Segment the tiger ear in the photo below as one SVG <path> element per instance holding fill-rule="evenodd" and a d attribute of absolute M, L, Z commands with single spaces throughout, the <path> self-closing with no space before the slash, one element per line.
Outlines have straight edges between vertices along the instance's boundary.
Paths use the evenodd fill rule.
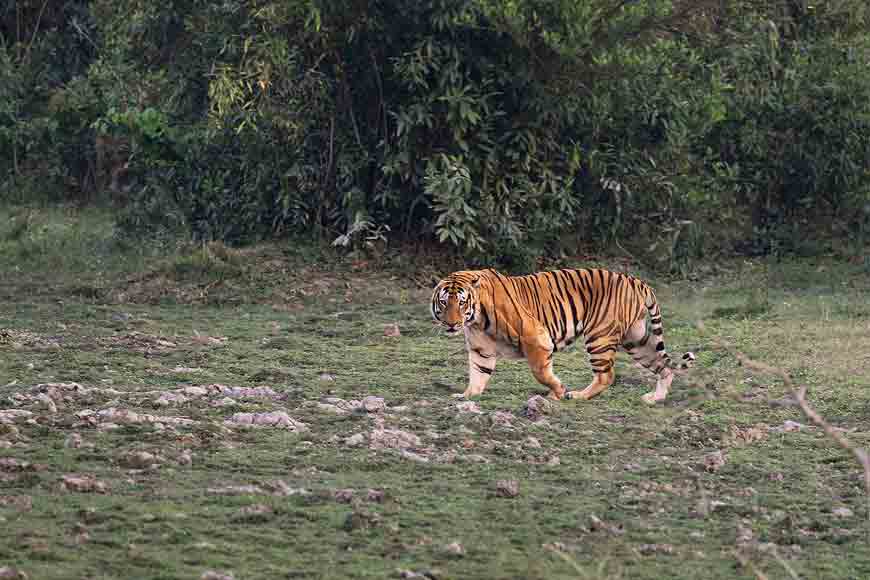
<path fill-rule="evenodd" d="M 477 289 L 479 289 L 481 281 L 481 278 L 482 277 L 478 276 L 472 280 L 472 288 L 476 290 Z"/>

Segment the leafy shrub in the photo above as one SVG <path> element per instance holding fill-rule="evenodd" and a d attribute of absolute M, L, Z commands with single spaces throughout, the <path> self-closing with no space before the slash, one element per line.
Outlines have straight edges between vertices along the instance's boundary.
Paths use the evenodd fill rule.
<path fill-rule="evenodd" d="M 30 185 L 86 199 L 95 193 L 116 202 L 122 234 L 150 238 L 185 237 L 241 243 L 281 234 L 343 241 L 355 251 L 395 237 L 438 241 L 474 261 L 532 269 L 540 255 L 557 256 L 579 242 L 612 243 L 655 258 L 676 273 L 710 249 L 735 247 L 748 252 L 808 252 L 806 229 L 815 226 L 814 235 L 862 235 L 868 227 L 863 207 L 870 203 L 870 95 L 868 7 L 858 0 L 824 4 L 652 0 L 631 3 L 515 0 L 333 1 L 306 0 L 142 3 L 133 0 L 50 2 L 42 20 L 37 11 L 0 5 L 0 159 L 6 197 L 23 198 Z"/>

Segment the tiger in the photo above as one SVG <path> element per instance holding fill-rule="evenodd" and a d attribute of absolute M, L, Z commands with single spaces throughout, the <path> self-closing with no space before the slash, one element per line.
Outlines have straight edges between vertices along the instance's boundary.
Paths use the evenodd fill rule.
<path fill-rule="evenodd" d="M 627 352 L 637 363 L 657 376 L 656 389 L 641 396 L 644 402 L 651 405 L 666 400 L 675 372 L 683 372 L 695 363 L 695 354 L 686 351 L 679 363 L 673 361 L 665 350 L 661 312 L 653 288 L 636 277 L 603 269 L 563 269 L 510 277 L 492 269 L 455 271 L 436 284 L 431 297 L 431 313 L 435 323 L 452 335 L 464 332 L 469 368 L 468 386 L 461 395 L 467 398 L 482 395 L 492 375 L 498 358 L 525 359 L 535 379 L 550 390 L 546 395 L 551 400 L 572 399 L 589 400 L 604 391 L 615 379 L 614 362 L 618 349 Z M 594 379 L 584 390 L 569 390 L 553 372 L 553 354 L 567 347 L 583 336 Z"/>

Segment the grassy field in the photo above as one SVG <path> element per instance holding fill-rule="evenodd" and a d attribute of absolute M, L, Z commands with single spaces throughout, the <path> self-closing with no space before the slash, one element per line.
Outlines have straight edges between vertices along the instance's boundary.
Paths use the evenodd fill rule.
<path fill-rule="evenodd" d="M 302 251 L 272 246 L 238 251 L 215 246 L 182 249 L 170 258 L 118 250 L 105 214 L 22 210 L 0 213 L 0 563 L 34 579 L 199 578 L 209 571 L 237 578 L 427 578 L 450 579 L 870 578 L 870 526 L 859 464 L 802 416 L 780 378 L 748 371 L 723 344 L 789 371 L 814 406 L 855 443 L 870 448 L 870 275 L 865 266 L 824 260 L 783 262 L 731 261 L 680 282 L 653 278 L 665 316 L 665 336 L 671 354 L 694 350 L 699 362 L 690 375 L 676 379 L 668 401 L 651 408 L 639 398 L 655 383 L 620 355 L 616 384 L 591 402 L 566 401 L 529 414 L 528 399 L 543 391 L 522 362 L 501 361 L 486 393 L 471 404 L 452 397 L 466 386 L 466 361 L 461 340 L 437 333 L 428 316 L 429 273 L 404 277 L 396 266 L 347 262 L 318 269 Z M 581 351 L 556 355 L 556 371 L 573 388 L 585 386 L 592 375 Z"/>

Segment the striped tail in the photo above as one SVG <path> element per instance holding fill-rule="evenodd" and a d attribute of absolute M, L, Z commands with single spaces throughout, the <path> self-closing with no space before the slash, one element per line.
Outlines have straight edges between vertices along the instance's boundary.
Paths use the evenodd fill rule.
<path fill-rule="evenodd" d="M 683 354 L 681 362 L 675 363 L 666 351 L 663 336 L 662 316 L 654 291 L 649 288 L 645 305 L 650 315 L 650 332 L 654 338 L 654 343 L 656 354 L 656 363 L 650 370 L 657 374 L 665 367 L 669 368 L 674 371 L 683 371 L 691 367 L 695 361 L 695 355 L 691 352 L 687 352 Z"/>

